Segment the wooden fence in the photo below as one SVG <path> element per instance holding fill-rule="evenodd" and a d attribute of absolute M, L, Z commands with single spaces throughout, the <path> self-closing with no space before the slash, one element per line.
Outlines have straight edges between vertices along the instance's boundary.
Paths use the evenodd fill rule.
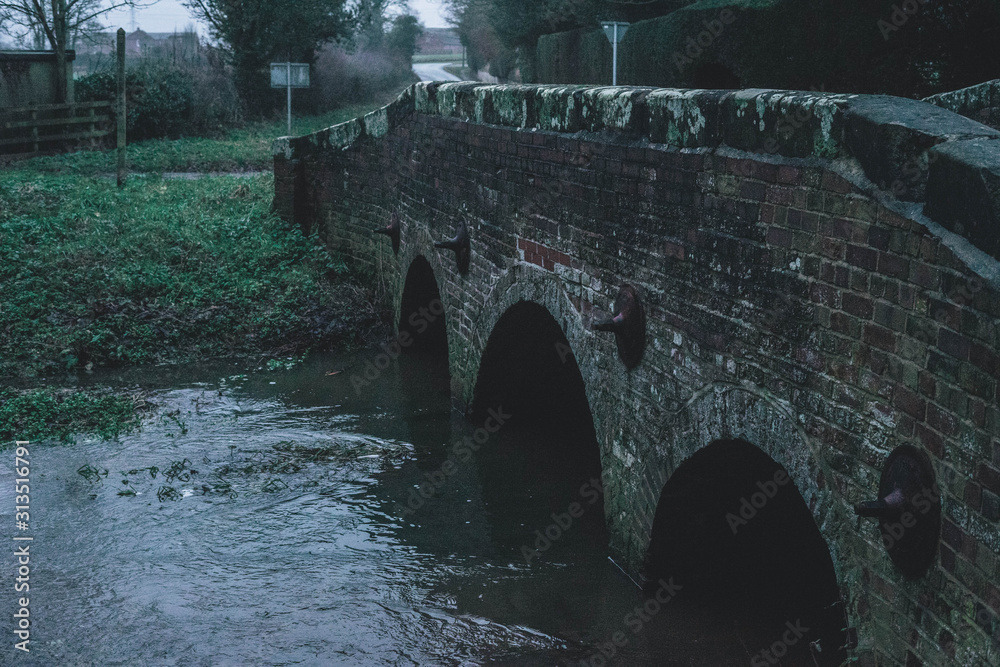
<path fill-rule="evenodd" d="M 53 104 L 0 110 L 0 157 L 6 158 L 28 156 L 50 150 L 74 148 L 85 146 L 95 147 L 115 132 L 115 123 L 111 111 L 112 103 L 107 101 L 66 104 Z"/>

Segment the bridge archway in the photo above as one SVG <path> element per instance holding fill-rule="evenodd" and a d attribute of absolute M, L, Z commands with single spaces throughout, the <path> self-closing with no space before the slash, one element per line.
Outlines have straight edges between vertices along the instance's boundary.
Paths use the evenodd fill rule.
<path fill-rule="evenodd" d="M 803 556 L 821 564 L 812 572 L 825 584 L 826 605 L 842 601 L 823 611 L 831 616 L 822 623 L 833 630 L 821 643 L 825 655 L 836 654 L 847 639 L 835 631 L 856 625 L 854 603 L 860 593 L 856 587 L 862 576 L 852 554 L 843 552 L 853 523 L 844 517 L 851 515 L 850 508 L 840 502 L 826 481 L 832 478 L 824 459 L 817 451 L 818 437 L 798 424 L 789 405 L 750 384 L 715 383 L 694 394 L 682 407 L 666 415 L 658 429 L 660 445 L 653 460 L 646 462 L 638 478 L 622 492 L 635 498 L 632 534 L 638 539 L 613 544 L 651 583 L 664 566 L 650 561 L 662 553 L 664 524 L 690 533 L 678 521 L 664 523 L 663 503 L 683 498 L 689 507 L 712 503 L 715 496 L 724 494 L 733 481 L 723 481 L 740 471 L 749 471 L 749 490 L 740 486 L 734 504 L 732 496 L 722 501 L 726 508 L 714 526 L 732 534 L 732 526 L 725 520 L 728 513 L 738 514 L 743 496 L 752 504 L 757 482 L 766 483 L 779 469 L 787 475 L 787 487 L 793 488 L 797 509 L 775 514 L 782 526 L 789 516 L 797 517 L 791 530 L 791 537 L 807 535 L 812 555 Z M 771 505 L 767 503 L 749 525 L 765 518 Z M 735 441 L 740 444 L 720 448 L 719 443 Z M 795 623 L 796 618 L 785 618 L 778 625 L 779 634 L 784 621 Z M 735 554 L 734 545 L 722 543 L 717 549 L 729 548 Z M 748 526 L 735 521 L 738 533 Z M 686 555 L 688 561 L 697 564 L 697 556 Z M 763 522 L 757 530 L 774 529 Z M 699 538 L 684 535 L 687 544 Z M 804 664 L 812 664 L 808 652 Z"/>
<path fill-rule="evenodd" d="M 795 664 L 839 665 L 846 659 L 843 611 L 837 579 L 830 553 L 807 505 L 787 470 L 757 447 L 739 439 L 714 441 L 680 464 L 663 487 L 652 527 L 645 572 L 650 580 L 670 579 L 682 587 L 679 595 L 711 607 L 724 618 L 731 618 L 751 652 L 775 649 L 771 654 Z"/>
<path fill-rule="evenodd" d="M 409 355 L 442 358 L 447 362 L 448 354 L 448 343 L 445 310 L 435 274 L 428 260 L 422 255 L 417 255 L 410 264 L 404 282 L 401 299 L 398 326 L 400 341 L 404 351 Z"/>
<path fill-rule="evenodd" d="M 544 525 L 551 522 L 552 513 L 565 513 L 571 504 L 578 503 L 586 509 L 579 521 L 578 537 L 607 543 L 604 516 L 600 450 L 582 375 L 575 356 L 561 327 L 546 307 L 533 301 L 519 300 L 502 313 L 490 334 L 480 360 L 470 413 L 473 424 L 480 425 L 499 412 L 505 418 L 495 443 L 484 447 L 479 456 L 486 466 L 497 465 L 510 472 L 502 483 L 504 488 L 487 489 L 486 494 L 497 502 L 523 504 L 526 514 L 525 525 Z M 560 540 L 560 548 L 571 548 L 572 540 Z M 529 479 L 532 486 L 522 486 Z"/>

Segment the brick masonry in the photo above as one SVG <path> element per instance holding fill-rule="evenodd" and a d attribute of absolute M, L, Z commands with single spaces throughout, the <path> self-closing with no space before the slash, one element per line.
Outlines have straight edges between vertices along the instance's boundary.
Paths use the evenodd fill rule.
<path fill-rule="evenodd" d="M 947 208 L 949 191 L 932 185 L 960 162 L 927 159 L 950 142 L 979 141 L 993 161 L 1000 133 L 930 105 L 893 98 L 754 91 L 737 92 L 496 85 L 416 84 L 383 110 L 315 134 L 275 142 L 275 207 L 282 216 L 318 233 L 327 246 L 390 286 L 397 312 L 408 265 L 422 254 L 434 269 L 446 308 L 453 393 L 460 405 L 470 403 L 481 356 L 493 326 L 507 308 L 523 299 L 543 304 L 562 327 L 581 368 L 601 447 L 612 549 L 640 576 L 659 493 L 671 473 L 694 452 L 720 438 L 743 438 L 787 468 L 829 545 L 861 665 L 997 664 L 1000 647 L 1000 264 L 974 226 L 931 220 L 923 210 Z M 851 507 L 875 496 L 881 465 L 895 445 L 911 443 L 930 453 L 942 492 L 943 523 L 939 557 L 923 579 L 907 582 L 891 564 L 873 521 L 858 522 Z M 613 337 L 590 330 L 593 322 L 606 317 L 621 284 L 636 286 L 647 309 L 648 345 L 643 361 L 630 372 L 617 359 Z M 433 242 L 450 238 L 464 219 L 472 237 L 471 271 L 459 276 L 452 253 L 433 249 Z M 402 249 L 396 258 L 384 237 L 373 235 L 394 210 L 402 221 Z M 988 208 L 989 192 L 966 194 Z"/>

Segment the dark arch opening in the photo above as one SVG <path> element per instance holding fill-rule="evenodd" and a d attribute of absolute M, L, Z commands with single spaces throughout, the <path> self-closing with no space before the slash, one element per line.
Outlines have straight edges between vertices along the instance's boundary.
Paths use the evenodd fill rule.
<path fill-rule="evenodd" d="M 572 531 L 573 539 L 562 538 L 553 549 L 572 548 L 575 539 L 592 539 L 606 547 L 600 453 L 582 375 L 561 327 L 543 305 L 522 300 L 509 308 L 500 318 L 491 333 L 482 357 L 471 410 L 473 426 L 484 425 L 492 412 L 508 415 L 495 441 L 483 447 L 478 456 L 484 467 L 503 471 L 504 475 L 490 475 L 483 480 L 487 501 L 517 507 L 515 513 L 521 517 L 521 526 L 509 527 L 512 544 L 525 544 L 524 526 L 543 528 L 552 521 L 552 513 L 565 513 L 572 503 L 580 503 L 584 512 Z"/>
<path fill-rule="evenodd" d="M 429 263 L 424 256 L 417 256 L 411 263 L 406 275 L 401 302 L 397 338 L 393 345 L 399 345 L 399 378 L 404 389 L 402 399 L 409 409 L 410 421 L 422 419 L 421 415 L 429 413 L 433 414 L 450 411 L 450 376 L 446 319 L 437 281 Z M 415 433 L 423 430 L 412 424 Z"/>
<path fill-rule="evenodd" d="M 447 362 L 448 350 L 447 330 L 444 314 L 444 307 L 433 270 L 424 256 L 418 255 L 411 263 L 406 276 L 401 302 L 399 324 L 399 341 L 403 351 L 409 355 L 442 358 Z"/>
<path fill-rule="evenodd" d="M 787 651 L 780 664 L 839 665 L 846 657 L 845 619 L 832 558 L 807 505 L 785 469 L 758 448 L 740 440 L 719 440 L 702 449 L 678 467 L 663 488 L 654 519 L 646 566 L 648 580 L 655 582 L 670 577 L 683 587 L 678 597 L 694 600 L 733 620 L 751 653 L 768 648 L 794 635 L 785 636 L 789 623 L 809 630 L 780 650 Z M 809 646 L 818 640 L 821 653 Z"/>
<path fill-rule="evenodd" d="M 741 84 L 740 80 L 729 68 L 717 63 L 704 63 L 697 66 L 693 75 L 693 87 L 697 88 L 717 90 L 722 89 L 737 89 L 741 88 Z"/>
<path fill-rule="evenodd" d="M 533 302 L 521 301 L 511 307 L 502 315 L 491 333 L 482 357 L 474 394 L 472 414 L 475 420 L 487 416 L 487 411 L 502 404 L 506 411 L 514 414 L 518 425 L 549 431 L 566 432 L 596 441 L 592 418 L 581 373 L 569 344 L 559 325 L 545 307 Z"/>

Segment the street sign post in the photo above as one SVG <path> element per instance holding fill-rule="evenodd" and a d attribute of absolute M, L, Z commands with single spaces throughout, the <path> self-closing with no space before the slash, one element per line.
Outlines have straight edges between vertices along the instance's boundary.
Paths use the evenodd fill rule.
<path fill-rule="evenodd" d="M 617 52 L 618 44 L 624 36 L 630 24 L 626 22 L 608 21 L 601 21 L 602 28 L 613 47 L 613 60 L 612 85 L 617 85 Z"/>
<path fill-rule="evenodd" d="M 287 62 L 283 63 L 270 63 L 271 88 L 287 88 L 288 135 L 291 135 L 291 88 L 306 88 L 310 87 L 309 65 L 304 63 L 296 63 Z"/>

